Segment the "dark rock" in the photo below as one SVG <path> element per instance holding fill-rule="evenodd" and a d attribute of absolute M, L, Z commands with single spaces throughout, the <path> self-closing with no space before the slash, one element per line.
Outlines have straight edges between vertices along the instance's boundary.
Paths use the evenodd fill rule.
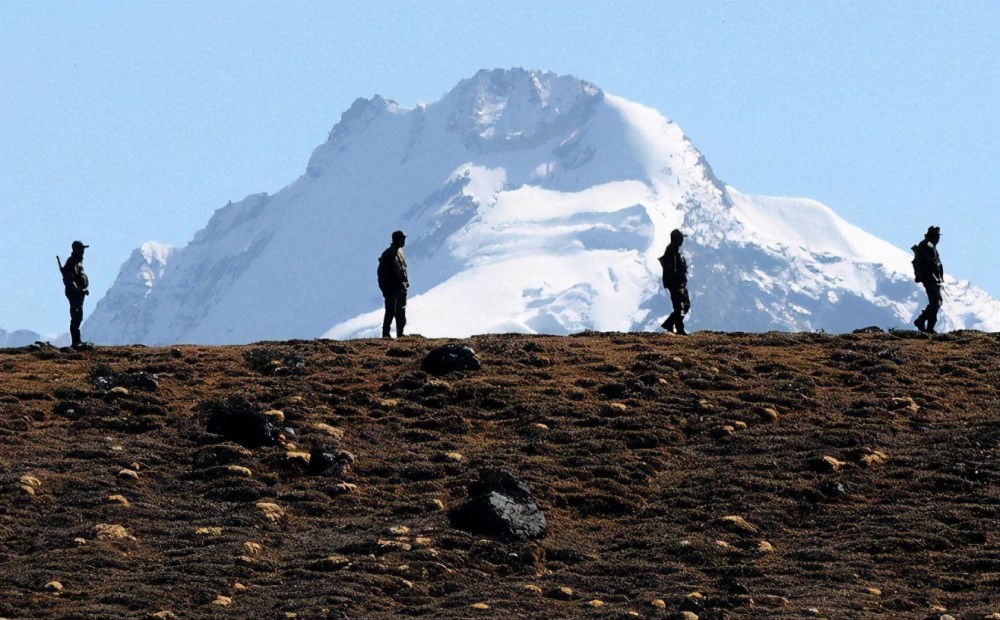
<path fill-rule="evenodd" d="M 255 447 L 277 444 L 282 430 L 273 423 L 272 419 L 256 409 L 241 396 L 233 396 L 222 402 L 213 402 L 208 404 L 209 416 L 207 427 L 208 432 L 220 435 L 246 447 Z"/>
<path fill-rule="evenodd" d="M 860 334 L 881 333 L 885 333 L 885 330 L 877 326 L 869 326 L 863 328 L 857 329 L 852 332 L 854 334 Z"/>
<path fill-rule="evenodd" d="M 325 472 L 338 465 L 339 463 L 335 455 L 328 453 L 321 449 L 314 449 L 310 450 L 310 457 L 307 472 L 312 475 L 317 475 Z"/>
<path fill-rule="evenodd" d="M 481 370 L 481 364 L 474 350 L 469 346 L 454 343 L 444 345 L 433 350 L 426 356 L 420 369 L 432 375 L 439 376 L 457 371 L 472 370 Z"/>
<path fill-rule="evenodd" d="M 449 512 L 449 520 L 454 527 L 475 533 L 485 534 L 505 539 L 525 540 L 543 537 L 547 531 L 547 524 L 544 515 L 533 500 L 529 489 L 509 472 L 494 470 L 481 471 L 478 480 L 469 486 L 469 499 Z"/>

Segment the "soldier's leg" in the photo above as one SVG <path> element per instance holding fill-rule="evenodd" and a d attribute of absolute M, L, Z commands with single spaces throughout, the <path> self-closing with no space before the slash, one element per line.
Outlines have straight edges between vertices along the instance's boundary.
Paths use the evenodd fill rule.
<path fill-rule="evenodd" d="M 672 307 L 672 313 L 662 325 L 666 329 L 671 332 L 675 330 L 683 331 L 683 316 L 682 305 L 683 297 L 681 293 L 681 289 L 667 289 L 669 290 Z"/>
<path fill-rule="evenodd" d="M 80 328 L 82 324 L 83 314 L 83 299 L 78 299 L 74 298 L 70 298 L 70 314 L 71 318 L 70 327 L 70 332 L 73 346 L 82 344 L 82 337 Z"/>
<path fill-rule="evenodd" d="M 934 333 L 934 328 L 938 319 L 938 313 L 942 304 L 942 298 L 940 286 L 936 281 L 932 284 L 927 286 L 928 300 L 928 305 L 925 311 L 926 315 L 926 331 L 929 333 Z"/>
<path fill-rule="evenodd" d="M 396 298 L 395 316 L 397 337 L 402 337 L 404 334 L 404 328 L 406 324 L 406 315 L 407 293 L 406 291 L 402 291 Z"/>
<path fill-rule="evenodd" d="M 382 338 L 390 338 L 390 327 L 395 315 L 396 301 L 395 296 L 384 296 L 385 308 L 382 329 Z"/>

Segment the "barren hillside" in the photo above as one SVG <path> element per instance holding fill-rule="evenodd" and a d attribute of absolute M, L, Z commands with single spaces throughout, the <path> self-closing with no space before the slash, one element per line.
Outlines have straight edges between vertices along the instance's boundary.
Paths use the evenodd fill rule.
<path fill-rule="evenodd" d="M 427 354 L 447 341 L 426 339 L 282 342 L 236 347 L 104 348 L 82 353 L 42 346 L 0 350 L 0 618 L 693 618 L 941 618 L 1000 618 L 1000 335 L 965 331 L 938 336 L 875 331 L 848 335 L 698 333 L 686 339 L 654 334 L 588 333 L 567 337 L 485 335 L 458 342 L 474 348 L 483 367 L 435 376 L 419 369 Z M 528 541 L 459 530 L 448 518 L 482 469 L 504 469 L 527 485 L 547 521 L 547 534 Z"/>

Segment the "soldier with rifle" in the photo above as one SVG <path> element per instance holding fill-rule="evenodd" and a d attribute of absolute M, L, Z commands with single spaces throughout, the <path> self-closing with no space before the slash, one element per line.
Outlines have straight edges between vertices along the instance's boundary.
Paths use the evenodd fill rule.
<path fill-rule="evenodd" d="M 83 269 L 83 263 L 84 251 L 88 246 L 77 240 L 72 243 L 72 253 L 64 265 L 57 255 L 57 260 L 65 288 L 65 294 L 70 304 L 70 332 L 72 340 L 72 348 L 78 350 L 90 347 L 82 341 L 80 326 L 83 320 L 83 305 L 85 298 L 89 293 L 89 280 Z"/>

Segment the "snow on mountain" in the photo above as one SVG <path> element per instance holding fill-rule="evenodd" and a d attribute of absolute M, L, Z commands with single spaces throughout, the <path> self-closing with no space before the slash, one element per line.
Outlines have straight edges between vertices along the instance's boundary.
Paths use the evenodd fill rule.
<path fill-rule="evenodd" d="M 356 100 L 311 157 L 302 176 L 273 196 L 255 195 L 220 209 L 185 248 L 172 248 L 150 243 L 135 251 L 84 327 L 86 339 L 101 343 L 243 343 L 266 339 L 378 336 L 383 305 L 374 278 L 376 260 L 394 229 L 405 229 L 410 270 L 409 331 L 430 336 L 462 337 L 475 333 L 516 331 L 563 334 L 583 330 L 655 330 L 669 310 L 657 262 L 674 227 L 689 233 L 683 248 L 691 263 L 692 329 L 846 331 L 865 326 L 907 327 L 926 299 L 912 279 L 909 254 L 847 223 L 822 204 L 807 199 L 749 196 L 721 183 L 679 127 L 654 110 L 607 93 L 578 78 L 516 69 L 483 71 L 457 85 L 439 101 L 407 110 L 378 96 Z M 1000 304 L 969 284 L 949 278 L 941 328 L 1000 330 Z M 925 228 L 915 226 L 915 242 Z"/>

